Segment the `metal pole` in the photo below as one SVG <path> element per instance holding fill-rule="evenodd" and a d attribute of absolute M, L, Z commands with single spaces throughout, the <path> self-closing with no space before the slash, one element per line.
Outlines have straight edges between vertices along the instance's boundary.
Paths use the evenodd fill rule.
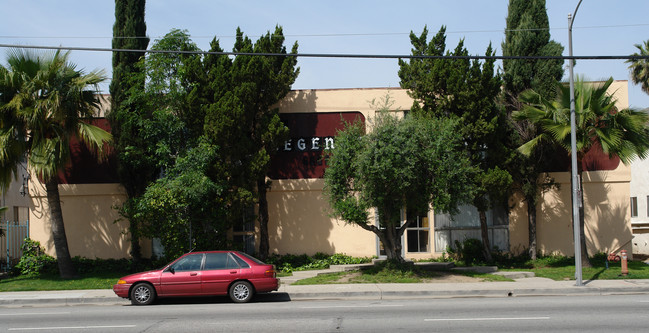
<path fill-rule="evenodd" d="M 569 45 L 569 70 L 570 92 L 570 112 L 571 134 L 571 168 L 572 190 L 572 200 L 573 222 L 574 241 L 575 263 L 575 272 L 576 286 L 583 286 L 582 277 L 581 246 L 580 235 L 580 218 L 579 205 L 580 201 L 579 190 L 579 176 L 577 172 L 577 158 L 576 135 L 576 119 L 575 104 L 574 75 L 573 70 L 574 64 L 572 42 L 572 28 L 575 16 L 582 0 L 580 0 L 573 14 L 568 16 L 569 24 L 569 37 L 568 41 Z"/>

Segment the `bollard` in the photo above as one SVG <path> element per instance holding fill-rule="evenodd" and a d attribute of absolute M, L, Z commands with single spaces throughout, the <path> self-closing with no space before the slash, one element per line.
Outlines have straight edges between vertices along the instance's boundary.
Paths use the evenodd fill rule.
<path fill-rule="evenodd" d="M 627 255 L 627 254 L 626 250 L 623 250 L 620 252 L 621 256 L 621 275 L 623 276 L 627 276 L 628 274 Z"/>

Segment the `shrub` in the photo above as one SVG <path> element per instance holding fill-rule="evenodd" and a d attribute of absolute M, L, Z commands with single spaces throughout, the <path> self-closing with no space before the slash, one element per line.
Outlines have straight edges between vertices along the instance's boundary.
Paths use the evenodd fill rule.
<path fill-rule="evenodd" d="M 273 255 L 266 260 L 267 263 L 274 264 L 278 271 L 289 273 L 296 271 L 322 269 L 327 269 L 331 265 L 357 264 L 371 262 L 372 258 L 370 257 L 353 257 L 343 254 L 338 254 L 330 255 L 318 252 L 312 257 L 305 254 L 299 255 L 285 254 L 287 255 Z"/>
<path fill-rule="evenodd" d="M 55 258 L 49 255 L 45 254 L 40 242 L 27 238 L 26 238 L 22 244 L 21 249 L 23 254 L 15 268 L 18 270 L 21 275 L 32 277 L 39 276 L 42 274 L 55 273 L 57 268 L 57 262 Z"/>
<path fill-rule="evenodd" d="M 465 240 L 461 243 L 456 240 L 455 243 L 455 248 L 448 247 L 447 251 L 452 258 L 457 261 L 463 261 L 465 265 L 469 266 L 475 264 L 484 263 L 485 261 L 484 255 L 482 251 L 482 243 L 479 239 L 470 238 Z"/>

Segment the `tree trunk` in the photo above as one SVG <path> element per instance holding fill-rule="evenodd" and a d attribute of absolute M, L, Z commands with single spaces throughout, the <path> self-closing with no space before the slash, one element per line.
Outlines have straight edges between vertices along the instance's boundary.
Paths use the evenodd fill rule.
<path fill-rule="evenodd" d="M 536 205 L 533 197 L 529 197 L 525 200 L 527 201 L 528 219 L 528 227 L 529 245 L 528 252 L 531 260 L 537 260 L 537 248 L 536 225 Z"/>
<path fill-rule="evenodd" d="M 70 256 L 61 207 L 58 186 L 58 180 L 55 176 L 50 178 L 46 183 L 46 188 L 47 198 L 50 209 L 52 235 L 56 253 L 60 276 L 62 279 L 70 279 L 78 277 L 77 273 Z"/>
<path fill-rule="evenodd" d="M 268 210 L 268 204 L 266 196 L 267 191 L 267 187 L 265 177 L 261 177 L 257 180 L 258 202 L 258 217 L 260 229 L 259 251 L 258 255 L 262 261 L 267 259 L 269 255 L 269 240 L 268 223 L 269 219 Z"/>
<path fill-rule="evenodd" d="M 479 211 L 479 215 L 482 241 L 483 245 L 483 252 L 486 262 L 492 262 L 493 260 L 491 254 L 489 237 L 488 230 L 487 220 L 485 211 Z"/>
<path fill-rule="evenodd" d="M 403 262 L 405 261 L 401 253 L 402 248 L 401 244 L 400 235 L 394 227 L 388 227 L 382 230 L 383 234 L 383 237 L 378 236 L 382 243 L 388 260 L 399 262 Z"/>

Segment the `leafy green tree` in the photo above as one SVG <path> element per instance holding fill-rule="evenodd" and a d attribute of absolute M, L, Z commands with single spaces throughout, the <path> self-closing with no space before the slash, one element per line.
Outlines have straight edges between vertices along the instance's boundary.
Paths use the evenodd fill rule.
<path fill-rule="evenodd" d="M 226 63 L 225 58 L 213 59 L 212 66 L 216 73 L 230 71 L 224 77 L 230 80 L 225 92 L 209 109 L 205 119 L 205 133 L 212 143 L 220 147 L 225 159 L 231 163 L 230 178 L 235 186 L 240 189 L 237 195 L 246 197 L 251 193 L 259 208 L 260 242 L 258 255 L 263 259 L 269 255 L 268 215 L 267 190 L 270 184 L 266 179 L 271 157 L 281 145 L 288 134 L 288 128 L 282 124 L 276 104 L 287 94 L 298 75 L 297 58 L 293 56 L 283 56 L 241 55 L 234 58 L 231 65 Z M 233 51 L 244 53 L 264 53 L 287 54 L 282 28 L 277 26 L 272 34 L 269 32 L 254 43 L 237 28 L 236 40 Z M 296 54 L 298 46 L 295 42 L 290 53 Z"/>
<path fill-rule="evenodd" d="M 120 209 L 120 213 L 129 221 L 132 239 L 140 239 L 139 225 L 148 223 L 139 218 L 142 214 L 136 214 L 141 209 L 136 206 L 139 197 L 145 194 L 148 186 L 161 176 L 176 163 L 176 159 L 197 142 L 197 138 L 190 138 L 183 119 L 184 111 L 186 107 L 187 86 L 194 86 L 186 83 L 186 64 L 200 55 L 182 55 L 174 53 L 155 53 L 140 59 L 127 81 L 129 89 L 124 93 L 122 108 L 112 112 L 111 117 L 119 126 L 118 160 L 120 164 L 120 175 L 129 197 Z M 198 50 L 186 31 L 173 29 L 161 39 L 156 41 L 151 49 L 173 51 Z M 138 84 L 146 81 L 145 85 Z"/>
<path fill-rule="evenodd" d="M 649 59 L 645 58 L 644 59 L 638 58 L 626 60 L 626 63 L 630 63 L 629 68 L 631 72 L 632 81 L 636 84 L 641 84 L 643 91 L 649 94 Z M 642 44 L 637 44 L 633 45 L 639 50 L 631 56 L 642 56 L 646 57 L 649 56 L 649 39 Z"/>
<path fill-rule="evenodd" d="M 502 44 L 503 56 L 560 56 L 564 48 L 557 42 L 550 40 L 549 23 L 545 4 L 545 0 L 510 0 L 506 22 L 505 40 Z M 517 100 L 520 93 L 529 89 L 533 89 L 546 98 L 551 100 L 556 94 L 555 82 L 560 81 L 563 74 L 563 59 L 545 59 L 541 60 L 529 59 L 503 59 L 503 100 L 508 116 L 514 111 L 521 109 L 521 103 Z M 540 147 L 527 156 L 519 154 L 507 165 L 507 170 L 511 173 L 516 184 L 515 188 L 522 193 L 527 203 L 529 244 L 528 248 L 530 257 L 535 260 L 537 253 L 536 226 L 536 209 L 540 196 L 541 189 L 552 184 L 552 180 L 546 177 L 540 184 L 539 179 L 544 170 L 544 150 Z M 527 121 L 512 121 L 511 138 L 507 141 L 511 147 L 517 147 L 538 134 L 538 128 Z"/>
<path fill-rule="evenodd" d="M 456 212 L 458 205 L 469 201 L 473 198 L 475 188 L 472 181 L 475 171 L 466 155 L 462 151 L 462 138 L 458 134 L 458 121 L 431 117 L 419 118 L 411 114 L 400 120 L 382 111 L 374 120 L 372 132 L 365 134 L 363 123 L 348 124 L 346 129 L 336 135 L 336 144 L 328 159 L 329 166 L 325 171 L 324 179 L 325 183 L 324 192 L 331 206 L 332 215 L 376 234 L 382 243 L 389 260 L 403 261 L 401 237 L 412 221 L 401 224 L 401 211 L 411 209 L 415 211 L 428 211 L 431 205 L 437 212 Z M 380 226 L 375 224 L 369 213 L 371 209 L 376 209 Z"/>
<path fill-rule="evenodd" d="M 192 250 L 209 250 L 217 248 L 223 248 L 227 246 L 226 231 L 230 226 L 227 221 L 227 206 L 222 199 L 222 194 L 227 187 L 226 181 L 215 182 L 210 175 L 218 171 L 222 163 L 217 148 L 206 142 L 201 142 L 198 146 L 187 151 L 183 156 L 179 157 L 174 166 L 169 169 L 164 176 L 150 185 L 142 196 L 136 199 L 136 209 L 135 218 L 142 222 L 141 228 L 144 236 L 160 239 L 167 257 L 175 257 Z"/>
<path fill-rule="evenodd" d="M 145 84 L 144 77 L 141 73 L 141 66 L 137 66 L 138 61 L 144 56 L 144 52 L 123 52 L 115 51 L 112 57 L 112 78 L 109 89 L 111 96 L 111 110 L 108 114 L 108 118 L 111 124 L 111 130 L 116 139 L 115 149 L 118 155 L 122 156 L 127 153 L 125 148 L 131 144 L 135 134 L 129 124 L 122 124 L 133 117 L 132 113 L 136 112 L 134 102 L 126 103 L 127 93 L 132 87 L 143 89 Z M 146 35 L 145 10 L 145 0 L 115 0 L 115 22 L 113 26 L 113 32 L 112 49 L 146 50 L 150 39 Z M 147 177 L 142 177 L 141 170 L 134 169 L 135 165 L 122 163 L 124 159 L 119 159 L 118 172 L 120 181 L 127 191 L 128 198 L 137 196 L 143 192 Z M 131 240 L 131 254 L 135 261 L 140 260 L 141 254 L 137 226 L 134 222 L 129 220 L 129 225 Z"/>
<path fill-rule="evenodd" d="M 485 257 L 489 262 L 491 260 L 486 211 L 498 205 L 506 206 L 512 176 L 498 166 L 510 158 L 510 152 L 505 148 L 506 121 L 505 114 L 496 101 L 500 93 L 501 85 L 500 77 L 494 73 L 494 59 L 489 59 L 481 62 L 464 58 L 413 58 L 408 62 L 401 60 L 399 73 L 401 88 L 408 89 L 408 94 L 415 100 L 410 112 L 422 117 L 436 117 L 457 119 L 461 124 L 456 128 L 463 139 L 463 149 L 469 156 L 473 165 L 479 168 L 480 172 L 475 173 L 471 183 L 476 189 L 472 203 L 479 211 L 481 231 Z M 468 53 L 462 39 L 453 52 L 445 52 L 446 44 L 445 27 L 442 27 L 429 43 L 427 39 L 428 31 L 425 27 L 419 38 L 411 32 L 412 56 L 447 56 L 467 57 Z M 486 51 L 487 57 L 494 54 L 490 45 Z"/>
<path fill-rule="evenodd" d="M 12 176 L 16 177 L 18 165 L 26 155 L 30 171 L 38 176 L 45 184 L 52 225 L 52 235 L 58 261 L 59 271 L 62 278 L 71 278 L 77 275 L 70 257 L 62 212 L 58 186 L 59 182 L 58 173 L 70 160 L 70 140 L 76 138 L 95 151 L 100 158 L 104 156 L 104 146 L 112 140 L 111 134 L 86 122 L 95 115 L 99 107 L 98 84 L 104 80 L 103 73 L 95 71 L 86 74 L 68 60 L 69 53 L 47 53 L 39 54 L 17 49 L 10 52 L 7 59 L 8 67 L 0 67 L 0 165 L 2 185 L 6 187 Z"/>
<path fill-rule="evenodd" d="M 558 94 L 555 100 L 548 100 L 532 90 L 525 92 L 521 95 L 521 101 L 525 103 L 524 109 L 513 114 L 514 119 L 529 121 L 539 127 L 541 133 L 518 148 L 523 154 L 529 154 L 539 145 L 545 142 L 562 148 L 572 154 L 576 154 L 577 160 L 578 173 L 580 180 L 580 193 L 583 193 L 583 183 L 581 182 L 583 171 L 582 161 L 585 154 L 598 145 L 603 152 L 611 157 L 619 157 L 624 164 L 628 164 L 636 157 L 646 158 L 649 154 L 649 129 L 648 125 L 649 117 L 646 113 L 631 109 L 617 110 L 615 106 L 615 99 L 606 92 L 613 81 L 612 77 L 602 84 L 596 85 L 589 84 L 578 78 L 575 84 L 575 103 L 577 151 L 571 152 L 570 97 L 569 87 L 558 83 Z M 582 195 L 580 209 L 581 242 L 582 262 L 586 268 L 591 266 L 588 256 L 585 237 L 583 199 Z"/>

